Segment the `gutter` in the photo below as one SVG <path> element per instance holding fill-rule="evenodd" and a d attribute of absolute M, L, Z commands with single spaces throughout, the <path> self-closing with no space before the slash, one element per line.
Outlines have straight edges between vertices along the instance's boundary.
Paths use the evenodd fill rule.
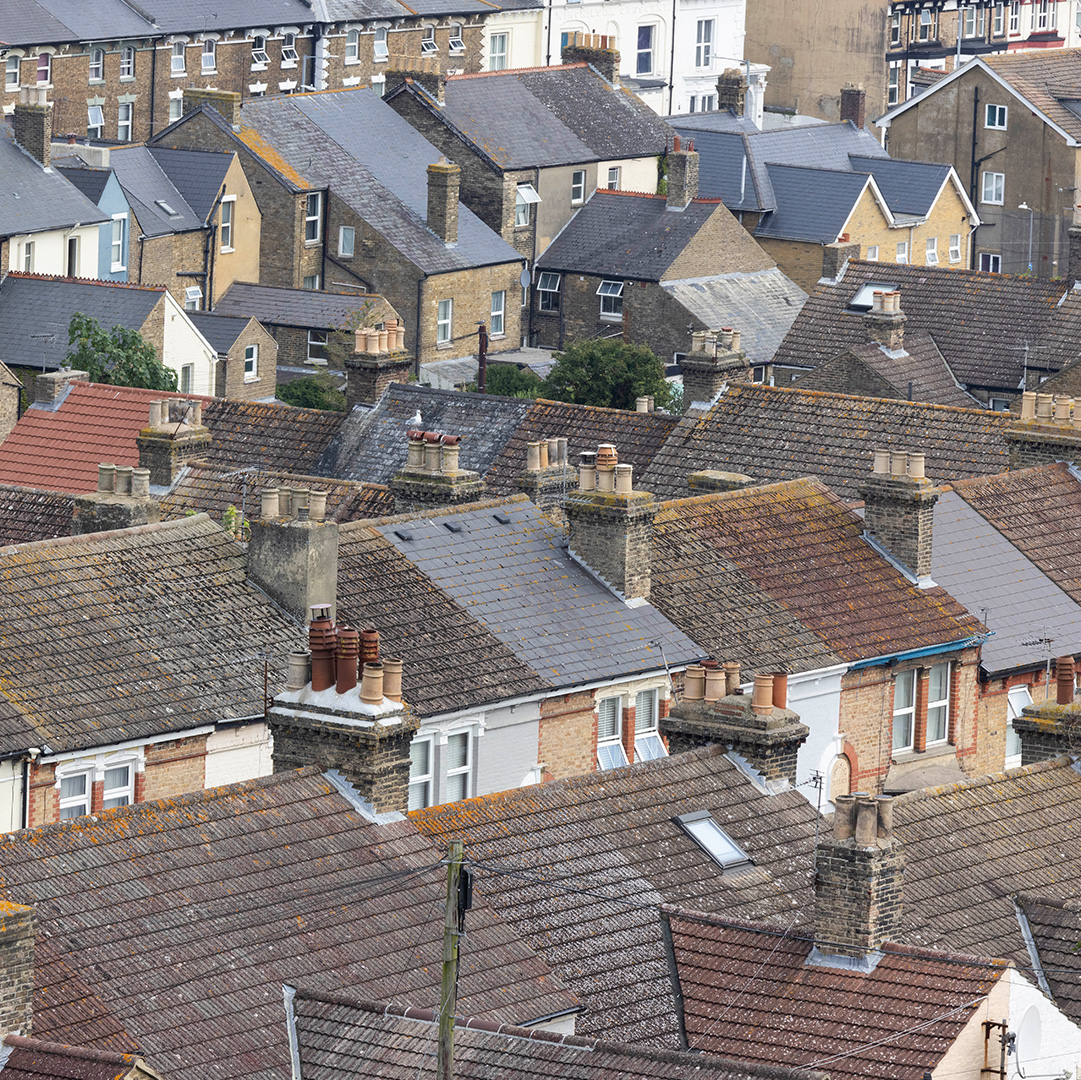
<path fill-rule="evenodd" d="M 853 662 L 848 669 L 854 671 L 877 666 L 883 666 L 908 660 L 945 653 L 979 645 L 988 639 L 991 634 L 977 634 L 965 638 L 912 650 L 888 654 Z"/>

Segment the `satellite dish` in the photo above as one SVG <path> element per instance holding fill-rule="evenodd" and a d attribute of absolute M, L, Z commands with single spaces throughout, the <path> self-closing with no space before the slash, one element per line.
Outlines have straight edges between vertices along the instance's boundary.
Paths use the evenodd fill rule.
<path fill-rule="evenodd" d="M 528 269 L 523 269 L 519 280 L 522 288 L 528 288 L 531 282 L 531 277 Z"/>
<path fill-rule="evenodd" d="M 1034 1005 L 1027 1009 L 1017 1032 L 1016 1043 L 1016 1049 L 1018 1064 L 1022 1067 L 1026 1067 L 1039 1059 L 1041 1046 L 1041 1019 L 1038 1007 Z"/>

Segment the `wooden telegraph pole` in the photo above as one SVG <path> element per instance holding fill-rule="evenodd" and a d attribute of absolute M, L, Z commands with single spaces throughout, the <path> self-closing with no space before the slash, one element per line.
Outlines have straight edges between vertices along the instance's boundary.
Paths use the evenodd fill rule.
<path fill-rule="evenodd" d="M 463 841 L 452 840 L 448 852 L 448 870 L 444 930 L 441 990 L 438 1035 L 437 1080 L 453 1080 L 453 1044 L 456 1007 L 460 938 L 463 928 L 465 911 L 471 906 L 471 891 L 468 870 L 463 877 Z"/>

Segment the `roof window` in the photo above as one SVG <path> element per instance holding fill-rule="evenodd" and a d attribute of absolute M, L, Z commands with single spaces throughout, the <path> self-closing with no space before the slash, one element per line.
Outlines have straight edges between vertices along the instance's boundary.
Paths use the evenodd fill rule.
<path fill-rule="evenodd" d="M 868 282 L 861 287 L 849 303 L 849 310 L 870 311 L 873 306 L 873 295 L 876 291 L 891 292 L 898 289 L 898 285 L 875 282 Z"/>
<path fill-rule="evenodd" d="M 677 816 L 673 820 L 716 862 L 725 869 L 753 864 L 752 860 L 714 821 L 709 811 L 703 810 Z"/>

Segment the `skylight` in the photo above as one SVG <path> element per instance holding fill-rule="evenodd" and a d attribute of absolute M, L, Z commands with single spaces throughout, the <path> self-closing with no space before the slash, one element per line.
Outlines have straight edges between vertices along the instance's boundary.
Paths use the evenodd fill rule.
<path fill-rule="evenodd" d="M 166 213 L 172 217 L 179 217 L 180 213 L 173 208 L 166 201 L 158 199 L 155 203 Z"/>
<path fill-rule="evenodd" d="M 849 310 L 869 311 L 873 306 L 873 294 L 877 291 L 888 292 L 896 290 L 898 286 L 894 284 L 888 284 L 877 282 L 868 282 L 860 288 L 849 304 Z"/>
<path fill-rule="evenodd" d="M 708 811 L 703 810 L 677 816 L 673 820 L 715 861 L 724 868 L 729 868 L 751 864 L 752 860 L 715 822 Z"/>

